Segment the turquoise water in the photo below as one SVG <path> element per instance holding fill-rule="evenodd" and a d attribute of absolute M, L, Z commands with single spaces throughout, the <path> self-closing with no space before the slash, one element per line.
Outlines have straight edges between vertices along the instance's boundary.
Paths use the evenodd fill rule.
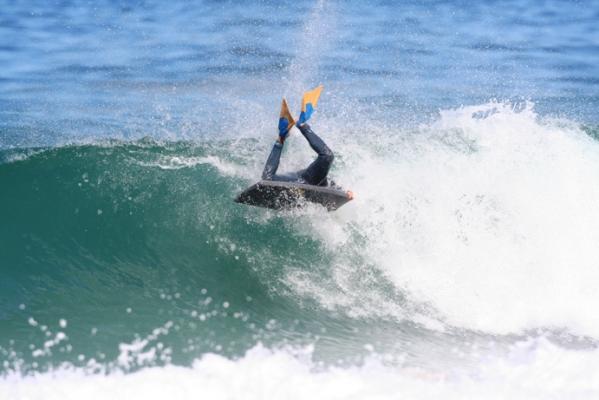
<path fill-rule="evenodd" d="M 6 3 L 0 11 L 0 398 L 166 398 L 468 398 L 594 398 L 599 392 L 599 320 L 595 312 L 599 226 L 599 147 L 598 138 L 599 72 L 599 4 L 554 1 L 468 2 L 200 2 Z M 312 125 L 337 154 L 331 177 L 356 193 L 356 199 L 332 214 L 316 206 L 285 213 L 238 205 L 231 199 L 258 178 L 275 135 L 281 95 L 298 111 L 301 92 L 320 83 L 326 85 Z M 281 170 L 302 169 L 314 156 L 296 131 L 287 142 Z"/>
<path fill-rule="evenodd" d="M 65 361 L 84 366 L 90 358 L 113 361 L 118 357 L 120 343 L 166 324 L 172 327 L 154 340 L 170 350 L 161 360 L 185 365 L 208 351 L 237 357 L 260 341 L 274 345 L 317 343 L 324 362 L 338 362 L 359 358 L 368 339 L 377 331 L 383 343 L 402 334 L 414 330 L 413 324 L 373 316 L 377 324 L 371 326 L 369 317 L 353 319 L 339 312 L 328 312 L 316 301 L 296 295 L 289 274 L 314 274 L 334 282 L 330 268 L 335 255 L 316 239 L 295 229 L 307 218 L 324 213 L 321 209 L 293 215 L 246 208 L 232 202 L 231 195 L 243 189 L 244 179 L 224 179 L 207 154 L 225 148 L 255 148 L 255 141 L 225 142 L 208 146 L 182 142 L 161 144 L 150 141 L 129 144 L 117 142 L 43 150 L 24 159 L 3 164 L 1 178 L 3 187 L 12 187 L 11 195 L 2 199 L 3 221 L 8 229 L 2 230 L 4 276 L 3 291 L 9 300 L 4 309 L 3 340 L 11 345 L 5 351 L 18 350 L 18 357 L 13 360 L 23 372 L 30 370 L 33 363 L 44 369 Z M 356 250 L 346 248 L 355 259 L 352 263 L 365 288 L 384 291 L 388 301 L 409 309 L 405 295 L 391 285 Z M 52 346 L 42 356 L 35 352 L 59 331 L 67 331 L 69 339 Z M 431 340 L 432 332 L 418 332 L 419 340 Z"/>

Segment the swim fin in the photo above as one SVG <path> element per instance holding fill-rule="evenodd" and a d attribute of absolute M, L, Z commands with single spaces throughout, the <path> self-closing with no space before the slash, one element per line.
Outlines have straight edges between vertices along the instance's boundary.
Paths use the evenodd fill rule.
<path fill-rule="evenodd" d="M 323 85 L 319 85 L 319 86 L 312 90 L 304 93 L 302 100 L 302 106 L 300 115 L 297 124 L 301 125 L 309 120 L 317 105 L 321 92 L 323 88 Z"/>
<path fill-rule="evenodd" d="M 278 125 L 279 135 L 282 141 L 287 137 L 289 130 L 294 126 L 295 122 L 289 110 L 289 108 L 285 99 L 282 100 L 280 116 Z"/>

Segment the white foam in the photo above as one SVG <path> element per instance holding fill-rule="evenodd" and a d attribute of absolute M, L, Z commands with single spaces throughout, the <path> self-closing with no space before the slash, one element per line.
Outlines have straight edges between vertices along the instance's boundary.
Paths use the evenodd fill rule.
<path fill-rule="evenodd" d="M 332 268 L 340 271 L 330 275 L 347 279 L 352 247 L 383 273 L 414 302 L 430 306 L 428 315 L 452 325 L 495 333 L 512 333 L 535 328 L 564 328 L 571 332 L 599 337 L 599 315 L 593 306 L 599 303 L 599 292 L 594 288 L 599 280 L 599 185 L 599 144 L 571 121 L 538 117 L 530 103 L 518 108 L 506 103 L 491 102 L 482 105 L 442 111 L 436 121 L 409 132 L 391 132 L 373 125 L 361 127 L 358 136 L 338 129 L 338 125 L 320 121 L 316 130 L 324 132 L 338 155 L 333 176 L 356 193 L 355 200 L 332 215 L 323 217 L 324 213 L 315 213 L 302 229 L 309 235 L 317 235 L 335 256 Z M 364 306 L 358 299 L 375 299 L 381 296 L 358 282 L 350 289 L 333 292 L 330 285 L 314 276 L 309 283 L 295 275 L 290 278 L 302 295 L 311 294 L 328 307 L 335 304 L 354 310 Z M 311 157 L 309 149 L 288 154 L 286 164 L 302 164 Z M 392 307 L 368 306 L 371 314 L 390 313 L 402 319 L 405 315 Z M 349 273 L 360 277 L 362 265 Z M 335 288 L 347 286 L 348 282 L 339 280 Z"/>
<path fill-rule="evenodd" d="M 599 395 L 599 354 L 597 350 L 589 351 L 564 350 L 542 339 L 517 343 L 506 357 L 482 359 L 480 364 L 466 371 L 452 371 L 432 372 L 418 368 L 390 365 L 381 357 L 374 355 L 361 366 L 323 368 L 320 364 L 311 360 L 311 351 L 269 350 L 259 345 L 252 349 L 242 358 L 233 360 L 214 354 L 207 354 L 188 368 L 169 365 L 162 367 L 148 367 L 133 373 L 114 372 L 89 374 L 85 369 L 64 367 L 53 371 L 27 376 L 13 374 L 0 378 L 0 399 L 105 399 L 120 398 L 149 400 L 169 398 L 184 399 L 268 399 L 273 398 L 296 399 L 404 399 L 429 399 L 433 398 L 456 399 L 470 398 L 485 399 L 560 399 L 564 398 L 593 399 Z"/>

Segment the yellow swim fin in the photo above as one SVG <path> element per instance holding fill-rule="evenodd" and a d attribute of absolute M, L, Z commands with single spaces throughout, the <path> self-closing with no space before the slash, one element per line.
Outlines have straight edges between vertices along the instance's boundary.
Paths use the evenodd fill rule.
<path fill-rule="evenodd" d="M 312 90 L 304 93 L 302 100 L 302 106 L 300 116 L 298 120 L 298 124 L 302 124 L 309 120 L 312 114 L 316 108 L 321 93 L 323 89 L 323 85 L 319 85 L 319 86 Z"/>

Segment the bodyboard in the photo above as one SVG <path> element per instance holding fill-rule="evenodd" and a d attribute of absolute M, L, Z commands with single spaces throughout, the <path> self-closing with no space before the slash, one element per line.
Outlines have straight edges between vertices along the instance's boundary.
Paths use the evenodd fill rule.
<path fill-rule="evenodd" d="M 263 180 L 248 188 L 238 195 L 235 201 L 244 204 L 269 208 L 274 209 L 287 209 L 300 207 L 307 202 L 316 203 L 322 205 L 329 211 L 334 211 L 352 199 L 345 191 L 329 187 L 310 185 L 297 182 L 290 182 Z"/>

